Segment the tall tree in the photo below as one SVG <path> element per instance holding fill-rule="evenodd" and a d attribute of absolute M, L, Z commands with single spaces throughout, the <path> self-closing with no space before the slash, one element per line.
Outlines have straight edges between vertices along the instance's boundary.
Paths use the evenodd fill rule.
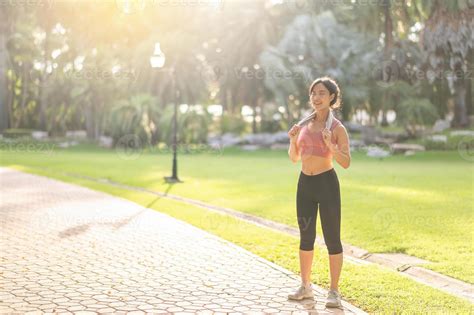
<path fill-rule="evenodd" d="M 301 109 L 307 109 L 308 93 L 307 89 L 312 80 L 319 76 L 328 75 L 334 77 L 340 84 L 343 90 L 345 107 L 352 106 L 356 107 L 368 98 L 368 82 L 367 69 L 373 68 L 377 45 L 376 40 L 373 36 L 367 36 L 338 22 L 332 11 L 327 11 L 317 15 L 303 15 L 297 16 L 287 29 L 283 37 L 276 47 L 270 47 L 262 53 L 261 62 L 266 72 L 265 84 L 275 95 L 279 104 L 286 107 L 286 120 L 289 125 L 301 115 Z M 349 118 L 349 112 L 343 112 L 345 120 Z"/>
<path fill-rule="evenodd" d="M 267 0 L 248 0 L 244 1 L 226 3 L 223 9 L 213 21 L 217 25 L 221 25 L 220 29 L 216 27 L 211 34 L 211 38 L 206 44 L 209 48 L 206 56 L 218 82 L 218 91 L 217 96 L 224 106 L 224 110 L 235 113 L 240 113 L 242 105 L 249 105 L 253 110 L 252 129 L 254 133 L 258 131 L 257 124 L 257 116 L 266 95 L 263 72 L 260 63 L 260 55 L 267 46 L 275 44 L 287 23 L 285 14 L 271 6 Z"/>
<path fill-rule="evenodd" d="M 443 73 L 447 77 L 450 89 L 453 94 L 455 107 L 454 114 L 454 118 L 452 122 L 452 127 L 465 127 L 469 124 L 468 115 L 468 107 L 472 107 L 472 80 L 474 45 L 474 8 L 469 8 L 464 1 L 453 1 L 449 2 L 439 1 L 434 1 L 431 5 L 431 12 L 424 29 L 423 36 L 423 47 L 427 54 L 426 57 L 427 67 L 435 73 Z"/>
<path fill-rule="evenodd" d="M 54 23 L 54 18 L 50 7 L 43 5 L 45 6 L 38 6 L 37 13 L 38 24 L 43 34 L 41 45 L 41 52 L 42 58 L 41 62 L 43 67 L 39 82 L 39 93 L 38 97 L 39 105 L 39 115 L 40 123 L 39 127 L 43 130 L 47 130 L 47 111 L 48 103 L 47 82 L 53 70 L 51 59 L 52 46 L 51 43 L 51 35 Z"/>
<path fill-rule="evenodd" d="M 12 13 L 12 9 L 8 6 L 2 6 L 0 9 L 0 132 L 2 132 L 9 127 L 9 121 L 8 94 L 8 88 L 7 75 L 9 60 L 9 54 L 7 48 L 7 41 L 10 34 L 12 19 L 11 21 Z"/>

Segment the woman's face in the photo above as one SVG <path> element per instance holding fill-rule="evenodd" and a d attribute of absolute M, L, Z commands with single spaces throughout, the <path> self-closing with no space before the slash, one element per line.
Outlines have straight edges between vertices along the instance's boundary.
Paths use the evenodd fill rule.
<path fill-rule="evenodd" d="M 330 107 L 330 103 L 334 97 L 334 94 L 330 94 L 329 90 L 321 83 L 319 83 L 314 86 L 312 91 L 310 95 L 310 101 L 312 106 L 316 111 L 323 110 Z"/>

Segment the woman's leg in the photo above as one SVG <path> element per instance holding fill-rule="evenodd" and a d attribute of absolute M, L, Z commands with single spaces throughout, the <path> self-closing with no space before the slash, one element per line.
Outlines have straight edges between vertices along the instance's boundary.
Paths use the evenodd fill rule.
<path fill-rule="evenodd" d="M 339 184 L 337 176 L 335 172 L 328 173 L 326 184 L 326 193 L 324 199 L 320 201 L 320 208 L 319 206 L 323 234 L 328 251 L 329 256 L 331 283 L 331 289 L 338 291 L 338 285 L 343 263 L 343 251 L 340 237 L 341 215 L 341 202 Z"/>
<path fill-rule="evenodd" d="M 343 263 L 343 253 L 338 254 L 330 255 L 329 254 L 330 272 L 331 280 L 330 289 L 332 290 L 339 291 L 338 289 L 338 285 Z"/>
<path fill-rule="evenodd" d="M 304 283 L 307 287 L 311 282 L 311 273 L 314 251 L 314 244 L 316 236 L 316 221 L 318 204 L 315 202 L 311 193 L 311 187 L 307 187 L 310 184 L 309 179 L 302 174 L 300 177 L 298 184 L 297 197 L 297 217 L 300 234 L 300 240 L 299 253 L 301 276 L 302 283 Z"/>
<path fill-rule="evenodd" d="M 308 287 L 311 282 L 311 272 L 313 260 L 314 252 L 314 250 L 306 251 L 308 250 L 301 250 L 300 248 L 299 253 L 300 264 L 301 276 L 301 280 L 304 285 Z"/>

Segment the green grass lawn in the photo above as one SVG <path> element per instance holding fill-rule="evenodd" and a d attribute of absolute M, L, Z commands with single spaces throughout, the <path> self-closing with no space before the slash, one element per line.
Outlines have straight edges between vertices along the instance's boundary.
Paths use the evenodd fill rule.
<path fill-rule="evenodd" d="M 57 174 L 53 176 L 61 180 L 70 182 L 85 186 L 127 199 L 169 215 L 217 235 L 293 272 L 299 275 L 298 244 L 298 238 L 248 223 L 235 218 L 147 193 L 126 190 L 109 185 Z M 344 299 L 366 311 L 373 314 L 472 314 L 472 305 L 468 302 L 424 285 L 416 282 L 393 271 L 374 265 L 356 265 L 347 261 L 344 264 L 340 282 L 340 290 Z M 313 282 L 327 289 L 329 288 L 329 275 L 327 251 L 315 246 L 315 258 L 313 263 L 312 276 Z M 18 167 L 43 175 L 51 175 L 51 171 L 44 171 L 38 168 Z"/>
<path fill-rule="evenodd" d="M 441 151 L 437 152 L 425 152 L 412 156 L 393 156 L 383 160 L 370 159 L 362 153 L 353 153 L 353 162 L 348 170 L 335 165 L 341 186 L 342 202 L 342 241 L 367 249 L 372 252 L 400 252 L 433 261 L 425 267 L 474 284 L 472 263 L 473 199 L 473 176 L 474 164 L 463 160 L 456 152 Z M 170 153 L 144 152 L 135 159 L 124 159 L 113 150 L 100 149 L 89 146 L 80 146 L 68 149 L 55 149 L 50 153 L 2 148 L 0 164 L 8 166 L 27 166 L 27 171 L 42 172 L 53 177 L 61 171 L 96 177 L 197 199 L 213 204 L 232 208 L 297 227 L 295 203 L 296 185 L 301 164 L 291 164 L 285 151 L 269 151 L 243 152 L 236 149 L 229 149 L 222 152 L 179 154 L 179 176 L 185 183 L 173 185 L 164 184 L 163 177 L 170 175 L 171 157 Z M 318 234 L 323 235 L 318 222 Z"/>

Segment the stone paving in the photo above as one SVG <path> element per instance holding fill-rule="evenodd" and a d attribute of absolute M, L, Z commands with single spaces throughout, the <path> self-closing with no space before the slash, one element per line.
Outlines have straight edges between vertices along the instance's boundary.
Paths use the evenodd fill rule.
<path fill-rule="evenodd" d="M 66 313 L 89 314 L 99 313 L 130 314 L 208 314 L 243 313 L 264 314 L 276 313 L 299 314 L 338 314 L 365 313 L 344 301 L 344 309 L 331 309 L 324 306 L 326 291 L 315 286 L 315 298 L 300 302 L 287 300 L 287 295 L 299 286 L 298 276 L 218 237 L 162 213 L 148 209 L 126 200 L 78 186 L 5 168 L 0 169 L 0 314 L 47 313 Z"/>

